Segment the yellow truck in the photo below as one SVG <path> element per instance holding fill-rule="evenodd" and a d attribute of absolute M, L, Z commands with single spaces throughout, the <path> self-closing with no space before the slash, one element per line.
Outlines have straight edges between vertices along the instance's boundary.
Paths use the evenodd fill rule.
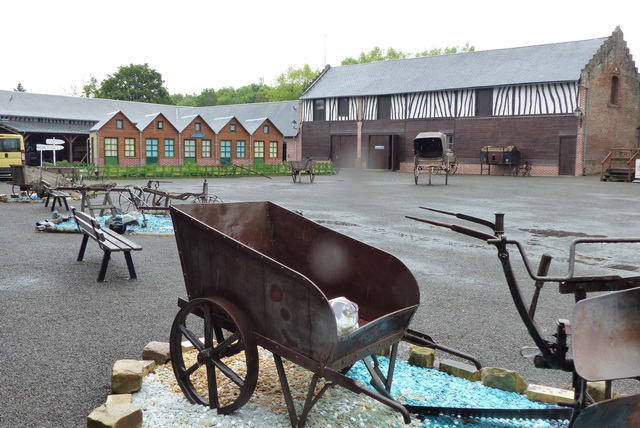
<path fill-rule="evenodd" d="M 0 178 L 11 178 L 11 165 L 24 165 L 25 161 L 25 154 L 24 141 L 22 135 L 10 134 L 0 134 Z"/>

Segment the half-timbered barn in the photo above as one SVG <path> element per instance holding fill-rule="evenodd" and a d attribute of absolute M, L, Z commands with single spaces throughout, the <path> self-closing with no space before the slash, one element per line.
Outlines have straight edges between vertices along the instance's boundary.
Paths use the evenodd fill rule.
<path fill-rule="evenodd" d="M 217 165 L 223 163 L 252 164 L 256 163 L 275 163 L 298 158 L 298 101 L 202 107 L 185 107 L 100 99 L 38 94 L 0 90 L 0 133 L 20 133 L 25 139 L 28 164 L 37 165 L 41 161 L 35 147 L 53 138 L 66 142 L 64 150 L 56 153 L 56 159 L 74 162 L 88 162 L 97 165 L 135 166 L 148 164 L 171 165 L 197 164 L 202 165 Z M 51 157 L 51 153 L 44 153 L 44 161 Z"/>
<path fill-rule="evenodd" d="M 579 175 L 599 172 L 601 162 L 612 147 L 639 147 L 640 109 L 640 88 L 637 68 L 617 27 L 610 37 L 544 45 L 395 60 L 328 68 L 303 92 L 300 102 L 302 156 L 331 159 L 343 167 L 361 167 L 375 169 L 410 170 L 413 166 L 414 153 L 413 140 L 420 132 L 437 131 L 446 134 L 458 160 L 458 171 L 465 173 L 482 173 L 482 151 L 517 147 L 522 162 L 530 162 L 532 175 Z"/>

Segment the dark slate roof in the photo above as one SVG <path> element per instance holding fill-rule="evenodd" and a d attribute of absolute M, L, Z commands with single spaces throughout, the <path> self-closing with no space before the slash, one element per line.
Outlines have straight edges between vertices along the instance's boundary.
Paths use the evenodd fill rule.
<path fill-rule="evenodd" d="M 21 121 L 13 120 L 6 120 L 0 119 L 0 125 L 18 133 L 25 133 L 62 134 L 60 133 L 83 135 L 88 134 L 93 122 L 77 123 L 61 123 Z"/>
<path fill-rule="evenodd" d="M 204 107 L 196 108 L 102 99 L 39 94 L 0 90 L 0 116 L 44 118 L 91 122 L 82 133 L 88 134 L 90 129 L 99 129 L 116 112 L 120 111 L 142 130 L 157 113 L 161 113 L 178 129 L 184 129 L 185 123 L 183 117 L 199 113 L 206 122 L 219 117 L 235 116 L 241 121 L 268 117 L 286 138 L 297 135 L 298 130 L 292 126 L 292 122 L 298 120 L 297 100 L 291 101 Z M 36 122 L 11 121 L 17 132 L 41 132 L 31 128 Z M 59 123 L 55 126 L 68 127 L 57 132 L 70 133 L 80 125 Z M 54 132 L 47 130 L 42 132 Z"/>
<path fill-rule="evenodd" d="M 583 69 L 607 39 L 607 37 L 587 40 L 504 49 L 471 52 L 385 61 L 330 68 L 303 94 L 302 99 L 396 94 L 405 93 L 537 83 L 577 81 Z"/>

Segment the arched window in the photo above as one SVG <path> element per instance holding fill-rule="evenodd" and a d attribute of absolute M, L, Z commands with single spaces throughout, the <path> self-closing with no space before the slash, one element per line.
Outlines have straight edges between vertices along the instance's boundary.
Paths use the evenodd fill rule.
<path fill-rule="evenodd" d="M 615 105 L 619 104 L 618 103 L 619 81 L 619 80 L 618 76 L 612 76 L 611 81 L 611 89 L 610 100 L 610 104 Z"/>

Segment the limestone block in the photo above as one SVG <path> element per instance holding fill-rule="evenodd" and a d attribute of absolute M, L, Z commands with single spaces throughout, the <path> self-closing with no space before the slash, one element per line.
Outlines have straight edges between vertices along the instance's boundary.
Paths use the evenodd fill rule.
<path fill-rule="evenodd" d="M 143 360 L 141 362 L 143 366 L 143 376 L 147 375 L 151 372 L 156 369 L 157 366 L 154 360 Z"/>
<path fill-rule="evenodd" d="M 441 360 L 439 366 L 439 371 L 473 382 L 481 380 L 480 372 L 472 365 L 452 360 Z"/>
<path fill-rule="evenodd" d="M 142 410 L 138 407 L 130 404 L 116 403 L 106 403 L 95 409 L 87 418 L 87 428 L 141 428 L 143 420 Z"/>
<path fill-rule="evenodd" d="M 574 393 L 573 391 L 545 386 L 540 385 L 530 384 L 527 389 L 526 395 L 529 400 L 552 404 L 557 404 L 561 401 L 566 402 L 572 402 L 574 399 Z"/>
<path fill-rule="evenodd" d="M 170 344 L 165 342 L 151 341 L 143 348 L 142 355 L 143 360 L 153 360 L 157 364 L 161 365 L 166 363 L 170 358 Z"/>
<path fill-rule="evenodd" d="M 130 404 L 132 400 L 132 394 L 111 394 L 107 396 L 106 404 L 107 403 L 119 403 Z"/>
<path fill-rule="evenodd" d="M 527 389 L 527 382 L 522 378 L 520 374 L 514 371 L 500 368 L 485 367 L 480 370 L 482 384 L 486 386 L 510 392 L 515 392 L 523 395 Z"/>
<path fill-rule="evenodd" d="M 118 394 L 135 392 L 140 390 L 144 375 L 142 362 L 137 360 L 119 360 L 114 365 L 112 371 L 112 391 Z"/>
<path fill-rule="evenodd" d="M 415 346 L 411 346 L 408 361 L 409 364 L 419 367 L 426 368 L 434 368 L 435 351 L 434 349 L 413 345 Z"/>

